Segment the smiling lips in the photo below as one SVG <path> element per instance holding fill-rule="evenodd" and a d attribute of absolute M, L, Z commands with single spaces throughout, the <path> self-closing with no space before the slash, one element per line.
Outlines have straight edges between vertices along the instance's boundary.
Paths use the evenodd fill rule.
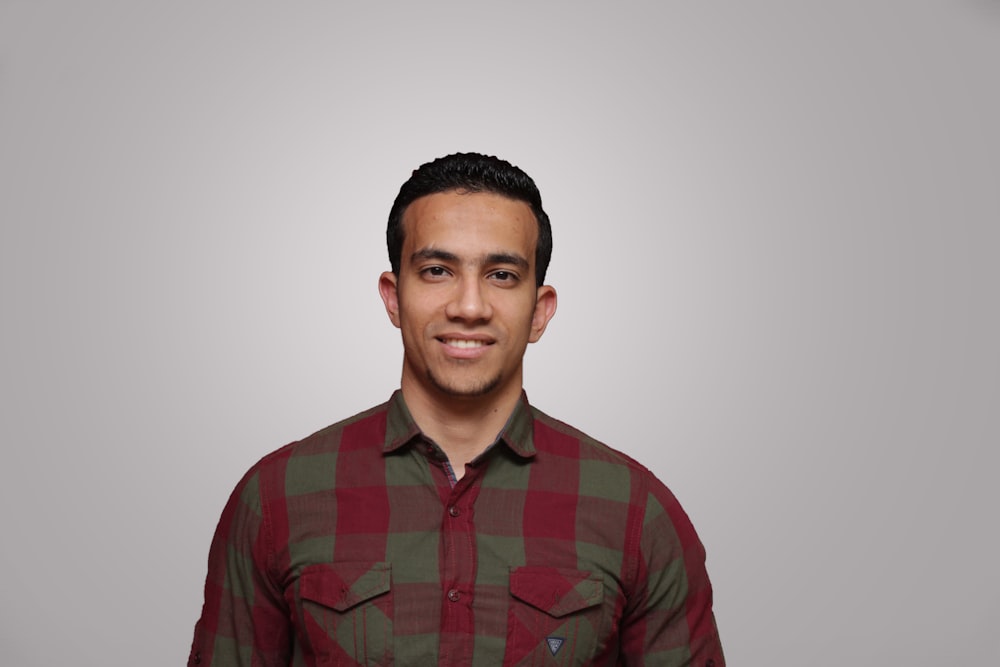
<path fill-rule="evenodd" d="M 471 339 L 453 339 L 443 338 L 445 339 L 440 339 L 443 343 L 449 346 L 464 349 L 484 347 L 489 344 L 488 341 Z"/>
<path fill-rule="evenodd" d="M 445 346 L 446 354 L 451 357 L 457 359 L 472 359 L 479 358 L 495 341 L 490 338 L 471 338 L 463 337 L 459 338 L 447 336 L 441 336 L 436 339 Z"/>

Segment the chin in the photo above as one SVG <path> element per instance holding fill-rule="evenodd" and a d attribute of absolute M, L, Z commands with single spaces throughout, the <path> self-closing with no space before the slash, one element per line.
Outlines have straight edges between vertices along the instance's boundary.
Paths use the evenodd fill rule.
<path fill-rule="evenodd" d="M 501 384 L 502 378 L 498 375 L 493 378 L 475 378 L 460 379 L 437 378 L 429 370 L 427 374 L 430 382 L 437 390 L 446 395 L 458 398 L 472 398 L 485 396 L 491 393 Z"/>

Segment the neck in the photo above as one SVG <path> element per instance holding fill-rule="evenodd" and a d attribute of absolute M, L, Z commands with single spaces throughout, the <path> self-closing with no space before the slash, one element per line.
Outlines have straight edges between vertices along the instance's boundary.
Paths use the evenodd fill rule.
<path fill-rule="evenodd" d="M 461 478 L 466 464 L 484 451 L 495 439 L 509 418 L 521 395 L 520 385 L 496 395 L 469 397 L 444 396 L 432 394 L 404 377 L 402 384 L 402 393 L 408 409 L 422 432 L 437 443 L 448 457 L 457 477 Z"/>

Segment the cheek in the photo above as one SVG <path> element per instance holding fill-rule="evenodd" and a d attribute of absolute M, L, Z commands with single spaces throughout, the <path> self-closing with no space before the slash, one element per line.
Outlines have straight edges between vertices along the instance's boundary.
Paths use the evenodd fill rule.
<path fill-rule="evenodd" d="M 404 305 L 401 303 L 400 309 L 401 329 L 406 337 L 410 339 L 417 339 L 421 337 L 423 332 L 433 319 L 433 314 L 411 301 Z"/>
<path fill-rule="evenodd" d="M 518 303 L 516 309 L 512 311 L 510 315 L 506 320 L 514 331 L 511 332 L 524 337 L 528 337 L 533 328 L 534 316 L 534 308 L 528 309 L 524 303 Z"/>

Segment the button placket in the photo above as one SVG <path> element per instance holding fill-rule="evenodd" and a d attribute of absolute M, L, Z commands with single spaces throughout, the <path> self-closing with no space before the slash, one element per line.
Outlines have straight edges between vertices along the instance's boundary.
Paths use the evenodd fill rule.
<path fill-rule="evenodd" d="M 467 466 L 465 475 L 459 480 L 454 481 L 450 493 L 443 494 L 438 517 L 441 524 L 442 536 L 440 563 L 441 583 L 442 625 L 470 636 L 474 633 L 476 626 L 476 592 L 475 577 L 477 557 L 474 520 L 476 499 L 481 488 L 482 470 Z M 456 646 L 447 651 L 442 645 L 442 664 L 470 664 L 464 648 L 453 656 Z"/>

